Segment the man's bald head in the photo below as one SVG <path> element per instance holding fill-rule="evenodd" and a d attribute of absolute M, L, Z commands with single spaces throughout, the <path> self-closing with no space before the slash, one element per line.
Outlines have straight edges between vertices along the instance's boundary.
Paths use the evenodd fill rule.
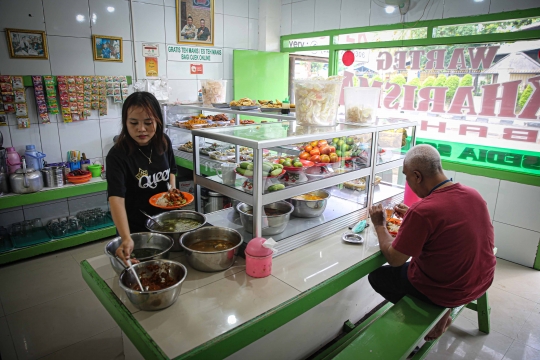
<path fill-rule="evenodd" d="M 404 161 L 404 166 L 405 166 L 412 171 L 419 171 L 425 178 L 431 178 L 443 173 L 440 156 L 437 150 L 432 146 L 423 144 L 415 146 L 407 152 Z"/>

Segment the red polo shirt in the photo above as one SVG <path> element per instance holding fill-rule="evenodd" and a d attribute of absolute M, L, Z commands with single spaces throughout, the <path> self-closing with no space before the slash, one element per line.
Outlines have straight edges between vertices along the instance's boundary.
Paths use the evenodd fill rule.
<path fill-rule="evenodd" d="M 476 190 L 460 184 L 454 184 L 435 191 L 425 198 L 411 206 L 405 216 L 401 227 L 392 245 L 398 251 L 412 257 L 408 272 L 409 280 L 413 286 L 436 304 L 446 307 L 457 307 L 479 298 L 490 286 L 493 281 L 496 261 L 493 251 L 494 247 L 494 233 L 486 203 Z"/>

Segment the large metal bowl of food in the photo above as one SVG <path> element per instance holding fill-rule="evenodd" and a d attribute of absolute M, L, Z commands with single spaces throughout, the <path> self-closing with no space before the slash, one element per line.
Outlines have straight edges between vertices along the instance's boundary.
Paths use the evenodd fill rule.
<path fill-rule="evenodd" d="M 302 218 L 313 218 L 322 215 L 327 205 L 328 199 L 331 196 L 325 189 L 321 189 L 297 196 L 287 200 L 289 202 L 294 206 L 294 211 L 293 209 L 292 216 Z"/>
<path fill-rule="evenodd" d="M 188 263 L 195 269 L 200 271 L 209 272 L 223 271 L 232 266 L 235 261 L 238 254 L 239 248 L 243 241 L 243 239 L 239 232 L 229 228 L 211 226 L 205 227 L 183 234 L 180 238 L 180 243 L 187 255 Z"/>
<path fill-rule="evenodd" d="M 195 211 L 185 210 L 174 210 L 170 211 L 164 212 L 152 217 L 157 221 L 164 225 L 160 227 L 156 222 L 150 219 L 146 220 L 146 228 L 152 232 L 170 236 L 172 237 L 174 244 L 171 251 L 181 251 L 182 249 L 179 243 L 180 236 L 186 232 L 195 230 L 206 224 L 207 219 L 203 214 Z"/>
<path fill-rule="evenodd" d="M 294 209 L 293 205 L 284 201 L 281 201 L 265 205 L 264 208 L 265 215 L 262 216 L 262 236 L 275 235 L 282 233 L 285 229 L 289 221 L 290 216 Z M 252 206 L 244 203 L 237 204 L 237 209 L 240 215 L 241 222 L 245 230 L 250 233 L 253 233 L 253 211 Z"/>
<path fill-rule="evenodd" d="M 142 262 L 145 261 L 159 259 L 169 259 L 169 254 L 173 246 L 173 239 L 169 236 L 148 232 L 143 232 L 139 233 L 134 233 L 130 235 L 134 243 L 134 249 L 131 256 Z M 105 253 L 109 258 L 112 267 L 118 276 L 126 268 L 119 258 L 116 257 L 116 252 L 122 241 L 121 237 L 115 237 L 104 246 Z"/>
<path fill-rule="evenodd" d="M 143 292 L 140 288 L 133 272 L 129 269 L 125 269 L 119 276 L 119 285 L 125 292 L 128 298 L 134 306 L 141 310 L 148 311 L 154 311 L 163 309 L 172 305 L 177 299 L 180 294 L 182 284 L 187 276 L 187 270 L 185 266 L 177 262 L 169 260 L 152 260 L 133 265 L 133 268 L 137 274 L 143 286 Z"/>

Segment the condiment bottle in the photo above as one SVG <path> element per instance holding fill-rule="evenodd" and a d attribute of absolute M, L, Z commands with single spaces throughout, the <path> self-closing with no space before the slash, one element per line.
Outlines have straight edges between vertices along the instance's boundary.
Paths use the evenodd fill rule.
<path fill-rule="evenodd" d="M 250 276 L 257 278 L 262 278 L 271 275 L 272 267 L 272 257 L 275 252 L 277 252 L 273 247 L 277 244 L 273 239 L 257 238 L 253 238 L 248 244 L 245 251 L 246 261 L 246 273 Z"/>
<path fill-rule="evenodd" d="M 86 158 L 86 157 L 85 153 L 82 153 L 81 162 L 81 169 L 87 171 L 90 164 L 90 160 Z"/>
<path fill-rule="evenodd" d="M 281 113 L 284 114 L 289 114 L 290 112 L 290 102 L 288 96 L 282 103 L 282 108 Z"/>

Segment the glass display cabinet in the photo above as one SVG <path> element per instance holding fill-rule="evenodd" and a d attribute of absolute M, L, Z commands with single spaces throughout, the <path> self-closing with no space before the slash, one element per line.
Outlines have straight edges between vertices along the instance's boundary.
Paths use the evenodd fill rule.
<path fill-rule="evenodd" d="M 403 158 L 415 141 L 416 122 L 406 119 L 381 119 L 373 126 L 364 126 L 341 124 L 331 127 L 309 127 L 299 126 L 288 117 L 279 122 L 260 124 L 218 127 L 192 130 L 193 156 L 196 208 L 201 212 L 201 187 L 207 188 L 235 200 L 232 207 L 207 214 L 208 222 L 213 225 L 232 228 L 240 232 L 246 242 L 257 236 L 271 237 L 278 242 L 277 249 L 282 253 L 347 227 L 368 216 L 368 206 L 378 203 L 388 204 L 402 201 L 405 181 L 402 172 Z M 219 154 L 211 154 L 219 162 L 215 165 L 216 175 L 204 176 L 200 166 L 206 157 L 204 149 L 215 142 L 221 144 Z M 251 112 L 251 116 L 265 117 L 266 114 Z"/>

